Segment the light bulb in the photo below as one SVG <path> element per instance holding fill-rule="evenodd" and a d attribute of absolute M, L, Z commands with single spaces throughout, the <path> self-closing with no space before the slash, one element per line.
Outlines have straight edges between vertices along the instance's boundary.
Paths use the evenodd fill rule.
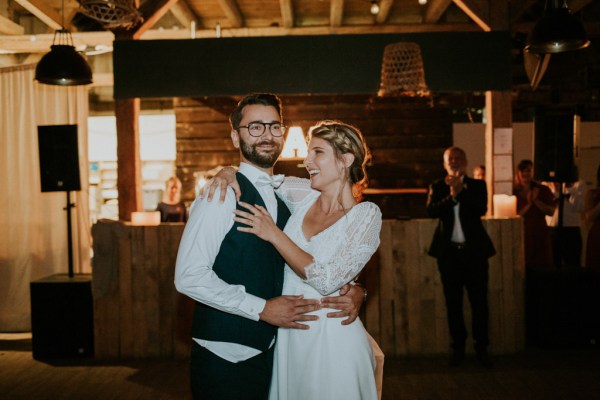
<path fill-rule="evenodd" d="M 427 0 L 418 0 L 418 3 L 421 5 L 425 5 L 427 4 Z"/>
<path fill-rule="evenodd" d="M 371 3 L 371 5 L 370 10 L 371 14 L 376 15 L 379 13 L 380 9 L 379 5 L 378 5 L 377 1 L 373 0 Z"/>

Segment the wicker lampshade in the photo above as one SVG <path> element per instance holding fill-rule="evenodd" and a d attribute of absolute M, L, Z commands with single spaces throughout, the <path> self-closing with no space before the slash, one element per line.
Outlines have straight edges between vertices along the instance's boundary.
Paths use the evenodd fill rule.
<path fill-rule="evenodd" d="M 384 50 L 382 67 L 380 88 L 378 92 L 378 96 L 411 96 L 428 97 L 430 94 L 425 81 L 425 76 L 420 47 L 417 43 L 401 42 L 387 45 Z"/>
<path fill-rule="evenodd" d="M 135 7 L 133 0 L 79 0 L 81 8 L 81 12 L 85 15 L 102 23 L 105 28 L 123 28 L 128 29 L 142 22 L 143 18 Z"/>

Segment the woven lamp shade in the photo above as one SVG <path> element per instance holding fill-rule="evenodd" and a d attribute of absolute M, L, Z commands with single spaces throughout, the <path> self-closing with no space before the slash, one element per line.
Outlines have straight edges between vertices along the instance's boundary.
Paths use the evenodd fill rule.
<path fill-rule="evenodd" d="M 378 96 L 409 96 L 428 97 L 430 94 L 425 81 L 425 76 L 420 47 L 417 43 L 401 42 L 387 45 L 384 50 L 382 67 L 380 88 L 378 92 Z"/>
<path fill-rule="evenodd" d="M 102 23 L 105 28 L 122 28 L 129 29 L 144 21 L 143 18 L 134 5 L 134 1 L 130 0 L 78 0 L 80 4 L 80 11 L 87 16 Z"/>

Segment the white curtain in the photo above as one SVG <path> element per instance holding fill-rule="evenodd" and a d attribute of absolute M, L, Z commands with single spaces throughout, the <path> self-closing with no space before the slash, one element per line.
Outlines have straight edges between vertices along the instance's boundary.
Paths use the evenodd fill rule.
<path fill-rule="evenodd" d="M 38 125 L 78 124 L 78 152 L 81 183 L 81 191 L 71 192 L 71 202 L 76 204 L 72 211 L 72 233 L 74 273 L 91 273 L 90 257 L 91 239 L 89 216 L 87 134 L 88 100 L 88 89 L 84 86 L 69 87 L 42 85 L 34 81 L 35 64 L 15 67 L 0 68 L 0 186 L 3 190 L 0 199 L 0 332 L 30 331 L 30 282 L 55 274 L 66 274 L 68 270 L 67 218 L 65 209 L 67 201 L 66 192 L 41 192 L 37 130 Z"/>

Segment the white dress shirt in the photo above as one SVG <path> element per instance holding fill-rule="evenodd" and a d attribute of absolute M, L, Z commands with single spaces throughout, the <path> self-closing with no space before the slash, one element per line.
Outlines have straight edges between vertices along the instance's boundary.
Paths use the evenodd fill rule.
<path fill-rule="evenodd" d="M 586 188 L 586 183 L 583 181 L 579 181 L 574 183 L 571 187 L 565 188 L 565 194 L 569 194 L 568 198 L 564 198 L 563 209 L 563 227 L 579 227 L 581 226 L 584 201 L 584 195 Z M 559 210 L 557 205 L 552 216 L 546 216 L 547 225 L 551 227 L 558 227 L 558 214 Z M 553 185 L 549 184 L 546 186 L 548 186 L 557 200 L 561 194 L 557 191 L 556 191 Z"/>
<path fill-rule="evenodd" d="M 201 303 L 222 311 L 258 321 L 260 312 L 265 308 L 266 300 L 247 293 L 243 285 L 231 285 L 219 278 L 212 268 L 223 240 L 234 224 L 233 218 L 236 207 L 236 199 L 233 189 L 228 188 L 225 200 L 222 204 L 219 200 L 218 188 L 213 200 L 209 202 L 205 199 L 197 198 L 190 208 L 190 214 L 179 247 L 175 271 L 175 285 L 178 291 Z M 231 362 L 239 362 L 250 358 L 260 353 L 257 349 L 235 343 L 207 341 L 200 338 L 192 338 L 199 344 L 220 357 Z M 276 220 L 277 204 L 272 185 L 256 186 L 272 217 Z M 239 171 L 254 184 L 260 176 L 266 176 L 264 172 L 249 164 L 240 163 Z"/>
<path fill-rule="evenodd" d="M 466 239 L 465 238 L 460 219 L 459 215 L 460 209 L 460 203 L 456 203 L 453 208 L 454 214 L 454 224 L 451 239 L 452 242 L 457 243 L 465 243 Z M 464 176 L 461 176 L 461 182 L 464 178 Z"/>

